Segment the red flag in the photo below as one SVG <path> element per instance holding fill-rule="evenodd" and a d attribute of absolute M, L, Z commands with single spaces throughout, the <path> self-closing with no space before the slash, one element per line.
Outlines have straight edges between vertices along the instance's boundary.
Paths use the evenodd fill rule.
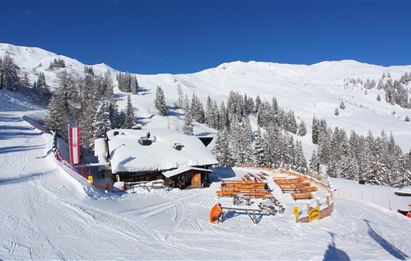
<path fill-rule="evenodd" d="M 76 127 L 72 127 L 74 128 L 69 128 L 69 142 L 70 160 L 71 164 L 78 164 L 80 161 L 80 128 Z"/>

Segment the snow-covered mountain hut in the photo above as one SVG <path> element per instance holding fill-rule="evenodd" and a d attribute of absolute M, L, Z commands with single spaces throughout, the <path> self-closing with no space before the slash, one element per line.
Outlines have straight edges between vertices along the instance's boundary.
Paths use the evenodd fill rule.
<path fill-rule="evenodd" d="M 106 147 L 108 160 L 110 164 L 113 177 L 119 176 L 122 181 L 130 182 L 137 181 L 150 181 L 160 179 L 164 179 L 165 183 L 171 186 L 183 188 L 192 187 L 203 187 L 209 184 L 210 165 L 217 164 L 217 160 L 198 138 L 194 136 L 185 135 L 174 130 L 166 129 L 152 129 L 148 130 L 126 129 L 116 129 L 107 132 L 106 146 L 98 146 L 101 147 Z"/>

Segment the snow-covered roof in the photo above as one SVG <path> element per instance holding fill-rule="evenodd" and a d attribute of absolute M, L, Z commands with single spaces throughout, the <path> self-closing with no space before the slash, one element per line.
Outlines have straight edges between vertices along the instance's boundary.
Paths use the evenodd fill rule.
<path fill-rule="evenodd" d="M 196 170 L 202 172 L 212 172 L 211 170 L 202 168 L 195 167 L 191 167 L 185 166 L 187 167 L 179 167 L 179 168 L 168 171 L 166 171 L 162 173 L 165 177 L 169 178 L 176 175 L 186 172 L 190 170 Z"/>
<path fill-rule="evenodd" d="M 115 130 L 110 130 L 107 134 L 109 141 L 109 149 L 112 173 L 123 172 L 151 171 L 156 170 L 169 170 L 177 168 L 196 166 L 210 165 L 218 163 L 216 159 L 197 137 L 185 135 L 174 130 L 168 129 L 154 129 L 146 130 L 124 129 L 119 129 Z M 138 140 L 142 137 L 146 137 L 149 131 L 152 145 L 142 145 Z M 179 150 L 175 148 L 176 142 L 184 146 Z"/>

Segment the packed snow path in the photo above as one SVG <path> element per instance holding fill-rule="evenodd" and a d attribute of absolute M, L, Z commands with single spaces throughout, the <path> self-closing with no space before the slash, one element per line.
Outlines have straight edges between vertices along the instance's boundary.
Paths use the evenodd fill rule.
<path fill-rule="evenodd" d="M 138 191 L 132 194 L 99 196 L 88 197 L 81 185 L 60 169 L 47 154 L 48 136 L 33 128 L 21 119 L 22 112 L 0 112 L 0 259 L 108 259 L 119 258 L 146 259 L 313 259 L 406 259 L 411 257 L 411 247 L 408 240 L 411 233 L 411 223 L 407 218 L 378 207 L 340 199 L 336 199 L 336 211 L 332 217 L 309 224 L 294 224 L 290 208 L 283 216 L 263 217 L 258 225 L 253 225 L 246 215 L 235 216 L 229 214 L 224 223 L 216 225 L 209 224 L 208 217 L 211 206 L 218 201 L 214 193 L 220 185 L 215 182 L 209 189 L 181 191 Z"/>

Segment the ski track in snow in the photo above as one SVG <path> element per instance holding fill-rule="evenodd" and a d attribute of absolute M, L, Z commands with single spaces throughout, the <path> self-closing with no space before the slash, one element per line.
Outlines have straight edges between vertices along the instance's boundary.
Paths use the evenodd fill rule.
<path fill-rule="evenodd" d="M 246 215 L 229 216 L 224 223 L 216 225 L 209 224 L 209 210 L 218 200 L 215 194 L 218 184 L 214 184 L 209 188 L 200 190 L 172 191 L 153 190 L 149 192 L 140 190 L 133 194 L 111 195 L 90 197 L 79 183 L 61 169 L 52 158 L 46 155 L 50 137 L 33 128 L 22 120 L 23 111 L 7 111 L 7 107 L 2 107 L 5 111 L 0 113 L 0 259 L 208 259 L 256 259 L 319 260 L 323 259 L 334 260 L 347 256 L 355 260 L 409 259 L 411 255 L 411 246 L 407 240 L 411 232 L 411 223 L 407 218 L 377 206 L 336 197 L 336 209 L 332 217 L 309 224 L 295 224 L 291 215 L 291 205 L 286 205 L 287 209 L 284 214 L 272 217 L 264 216 L 258 225 L 253 225 Z M 245 172 L 239 168 L 238 173 Z M 285 201 L 290 199 L 283 196 Z"/>

